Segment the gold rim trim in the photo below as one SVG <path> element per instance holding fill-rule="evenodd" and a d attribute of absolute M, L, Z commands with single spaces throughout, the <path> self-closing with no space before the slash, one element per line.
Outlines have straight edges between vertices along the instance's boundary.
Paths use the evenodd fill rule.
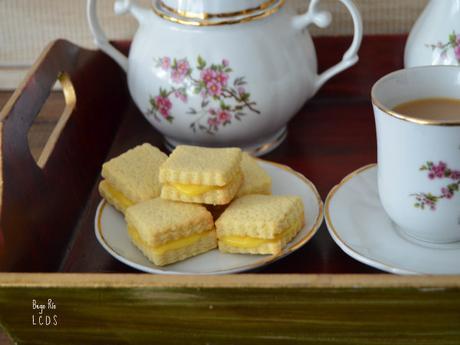
<path fill-rule="evenodd" d="M 77 100 L 76 92 L 69 74 L 65 72 L 61 72 L 57 78 L 62 88 L 62 92 L 64 96 L 65 103 L 65 107 L 53 129 L 44 146 L 42 150 L 38 159 L 37 164 L 40 168 L 44 168 L 51 154 L 54 149 L 61 134 L 63 130 L 74 110 L 76 106 Z"/>
<path fill-rule="evenodd" d="M 445 126 L 460 126 L 460 121 L 449 121 L 435 120 L 423 119 L 415 117 L 402 114 L 394 111 L 386 107 L 379 101 L 375 95 L 375 90 L 378 84 L 391 77 L 407 70 L 401 69 L 390 73 L 380 78 L 373 86 L 371 90 L 371 96 L 372 104 L 384 113 L 391 116 L 401 120 L 413 123 L 422 125 Z M 434 66 L 425 66 L 413 67 L 409 70 L 423 70 L 428 68 L 455 69 L 459 72 L 460 71 L 460 67 L 456 66 L 451 66 L 438 65 Z"/>
<path fill-rule="evenodd" d="M 222 13 L 210 13 L 204 12 L 200 13 L 178 10 L 175 9 L 165 4 L 164 1 L 158 1 L 159 7 L 166 9 L 169 12 L 181 17 L 189 19 L 197 19 L 204 20 L 216 18 L 226 18 L 246 15 L 250 15 L 255 13 L 266 9 L 276 3 L 277 0 L 269 0 L 256 7 L 251 8 L 239 11 L 230 12 Z"/>
<path fill-rule="evenodd" d="M 279 11 L 285 5 L 285 0 L 278 0 L 278 4 L 276 0 L 272 1 L 269 1 L 270 3 L 265 10 L 245 10 L 248 11 L 252 11 L 249 14 L 244 11 L 222 14 L 197 13 L 183 12 L 186 15 L 181 15 L 181 11 L 177 11 L 163 4 L 162 6 L 166 9 L 172 9 L 167 11 L 175 14 L 171 15 L 160 10 L 157 6 L 153 5 L 153 10 L 155 14 L 164 19 L 178 24 L 196 26 L 212 26 L 236 24 L 244 23 L 265 18 Z M 216 21 L 208 20 L 214 18 L 230 18 L 233 17 L 237 17 L 238 18 Z M 174 16 L 178 14 L 178 17 Z M 201 19 L 199 20 L 193 20 L 195 19 Z"/>
<path fill-rule="evenodd" d="M 274 274 L 266 273 L 262 274 L 214 275 L 203 276 L 183 275 L 157 275 L 144 273 L 17 273 L 1 272 L 0 277 L 0 288 L 18 287 L 25 288 L 123 288 L 137 289 L 176 288 L 192 289 L 201 288 L 211 289 L 216 288 L 246 288 L 269 289 L 277 288 L 298 289 L 312 289 L 323 288 L 327 289 L 350 288 L 380 289 L 385 288 L 395 289 L 422 288 L 460 288 L 460 276 L 456 275 L 430 276 L 401 276 L 383 273 L 379 274 L 292 274 L 280 273 Z"/>
<path fill-rule="evenodd" d="M 313 224 L 304 236 L 291 246 L 286 248 L 276 255 L 270 255 L 252 263 L 244 266 L 235 267 L 223 270 L 214 271 L 211 273 L 186 273 L 193 275 L 206 275 L 221 274 L 229 271 L 236 270 L 240 271 L 247 270 L 251 270 L 278 260 L 294 252 L 305 244 L 314 236 L 321 225 L 324 217 L 323 210 L 324 206 L 320 196 L 314 184 L 302 174 L 285 165 L 265 160 L 258 158 L 254 158 L 257 160 L 275 166 L 297 177 L 308 186 L 309 189 L 314 193 L 318 206 L 318 213 Z M 101 220 L 103 212 L 107 204 L 106 200 L 104 198 L 98 208 L 97 219 L 96 224 L 98 236 L 111 251 L 124 259 L 122 262 L 134 268 L 139 269 L 128 264 L 128 260 L 118 253 L 107 241 L 103 235 Z M 185 273 L 172 271 L 162 271 L 166 274 L 183 274 Z M 154 268 L 148 272 L 160 272 L 162 268 Z M 135 264 L 139 266 L 144 266 L 137 263 Z"/>
<path fill-rule="evenodd" d="M 364 172 L 377 166 L 377 163 L 371 163 L 360 168 L 350 173 L 343 178 L 338 184 L 333 187 L 326 197 L 324 211 L 326 222 L 328 228 L 341 243 L 345 247 L 351 252 L 355 253 L 357 256 L 365 258 L 365 256 L 358 252 L 346 243 L 339 234 L 333 224 L 330 214 L 330 204 L 337 191 L 345 184 L 358 175 Z M 414 272 L 403 269 L 396 268 L 396 269 L 381 261 L 374 259 L 366 258 L 376 263 L 380 266 L 378 267 L 374 266 L 353 257 L 353 259 L 357 260 L 366 265 L 377 269 L 399 274 L 422 274 L 420 273 Z"/>
<path fill-rule="evenodd" d="M 321 225 L 324 217 L 323 212 L 324 206 L 321 197 L 314 184 L 307 178 L 302 174 L 298 172 L 290 167 L 286 165 L 266 160 L 259 158 L 255 158 L 256 160 L 267 163 L 286 171 L 292 174 L 297 177 L 305 183 L 313 192 L 315 196 L 318 206 L 318 214 L 312 227 L 308 231 L 304 238 L 300 240 L 291 247 L 280 253 L 281 257 L 285 256 L 300 248 L 301 247 L 310 240 L 317 231 Z"/>

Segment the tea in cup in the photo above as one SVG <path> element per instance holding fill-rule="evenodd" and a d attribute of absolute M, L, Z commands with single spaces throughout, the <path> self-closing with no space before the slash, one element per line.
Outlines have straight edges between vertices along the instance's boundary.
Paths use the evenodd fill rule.
<path fill-rule="evenodd" d="M 429 243 L 450 243 L 460 241 L 460 68 L 453 66 L 426 66 L 401 70 L 388 74 L 375 83 L 372 89 L 372 97 L 377 133 L 378 161 L 378 189 L 381 202 L 386 212 L 404 234 L 417 240 Z"/>

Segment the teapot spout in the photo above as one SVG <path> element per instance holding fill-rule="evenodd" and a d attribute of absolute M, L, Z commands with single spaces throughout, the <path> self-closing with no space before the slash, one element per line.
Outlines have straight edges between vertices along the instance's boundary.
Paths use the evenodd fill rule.
<path fill-rule="evenodd" d="M 138 5 L 134 2 L 131 0 L 119 0 L 115 2 L 114 7 L 114 11 L 117 15 L 121 15 L 125 14 L 129 12 L 139 23 L 140 24 L 145 23 L 146 19 L 150 13 L 150 11 Z"/>

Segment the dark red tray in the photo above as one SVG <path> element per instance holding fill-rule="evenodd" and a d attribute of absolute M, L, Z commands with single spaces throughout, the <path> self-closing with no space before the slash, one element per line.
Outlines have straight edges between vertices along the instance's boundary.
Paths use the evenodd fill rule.
<path fill-rule="evenodd" d="M 149 142 L 163 148 L 161 136 L 146 121 L 133 104 L 127 91 L 124 73 L 101 52 L 84 50 L 66 41 L 56 41 L 37 62 L 28 79 L 5 108 L 2 131 L 3 190 L 0 247 L 0 267 L 3 271 L 90 272 L 134 272 L 134 270 L 115 260 L 103 250 L 96 240 L 93 225 L 96 206 L 100 199 L 96 188 L 102 162 L 142 142 Z M 289 125 L 288 139 L 277 149 L 264 158 L 289 165 L 309 178 L 317 187 L 323 199 L 331 188 L 350 172 L 376 160 L 375 132 L 369 93 L 372 85 L 379 77 L 402 66 L 404 36 L 364 37 L 358 64 L 327 83 L 314 98 L 307 103 Z M 76 94 L 76 107 L 59 138 L 44 169 L 38 168 L 28 151 L 26 133 L 60 72 L 69 74 Z M 259 272 L 282 273 L 338 273 L 377 272 L 345 255 L 334 243 L 323 224 L 315 237 L 302 248 L 290 256 L 263 269 Z M 349 42 L 349 38 L 336 37 L 315 39 L 321 70 L 338 60 Z M 127 52 L 130 43 L 118 43 L 119 48 Z"/>
<path fill-rule="evenodd" d="M 459 344 L 460 300 L 460 276 L 444 277 L 337 273 L 374 273 L 379 272 L 348 257 L 336 246 L 323 225 L 312 240 L 292 255 L 259 271 L 266 274 L 213 276 L 167 276 L 140 274 L 113 259 L 96 241 L 93 226 L 95 211 L 100 198 L 97 192 L 101 163 L 144 141 L 162 147 L 162 137 L 146 122 L 130 100 L 123 72 L 102 53 L 82 49 L 66 41 L 57 41 L 41 57 L 26 80 L 3 109 L 0 118 L 0 171 L 1 189 L 0 244 L 0 290 L 0 323 L 18 344 L 362 344 Z M 379 77 L 402 66 L 404 36 L 376 36 L 364 38 L 358 64 L 327 83 L 317 95 L 307 103 L 289 125 L 289 136 L 281 146 L 264 158 L 289 165 L 313 181 L 324 199 L 331 188 L 350 172 L 376 160 L 375 131 L 369 92 L 372 85 Z M 68 93 L 70 117 L 49 149 L 49 158 L 43 169 L 37 166 L 27 145 L 27 132 L 59 75 L 72 82 L 76 98 Z M 350 38 L 315 38 L 321 69 L 334 64 L 348 45 Z M 45 303 L 51 297 L 58 310 L 47 310 L 46 315 L 57 315 L 58 326 L 42 327 L 31 324 L 32 316 L 39 317 L 32 307 L 33 298 Z M 120 42 L 119 47 L 126 52 L 130 44 Z M 118 271 L 122 274 L 87 274 Z M 278 275 L 269 273 L 304 273 Z M 46 272 L 31 275 L 24 272 Z"/>

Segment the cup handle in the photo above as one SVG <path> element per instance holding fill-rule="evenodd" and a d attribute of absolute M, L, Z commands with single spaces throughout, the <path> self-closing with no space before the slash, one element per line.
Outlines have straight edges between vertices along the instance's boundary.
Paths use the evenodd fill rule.
<path fill-rule="evenodd" d="M 363 33 L 363 28 L 362 19 L 359 11 L 355 5 L 351 0 L 338 0 L 346 6 L 352 17 L 354 25 L 354 33 L 353 40 L 350 46 L 343 56 L 341 61 L 315 77 L 314 93 L 328 80 L 334 76 L 355 64 L 358 60 L 358 51 L 361 44 Z M 329 26 L 332 18 L 330 12 L 322 11 L 317 8 L 320 0 L 312 0 L 306 13 L 293 17 L 293 24 L 295 28 L 301 30 L 313 23 L 319 27 L 322 28 Z"/>
<path fill-rule="evenodd" d="M 109 42 L 99 23 L 96 7 L 97 3 L 97 0 L 87 0 L 86 12 L 87 16 L 88 23 L 95 42 L 96 46 L 109 56 L 126 72 L 128 68 L 128 58 L 119 51 L 111 44 Z M 119 15 L 123 14 L 129 11 L 132 5 L 130 0 L 119 0 L 115 2 L 114 10 L 116 14 Z"/>

